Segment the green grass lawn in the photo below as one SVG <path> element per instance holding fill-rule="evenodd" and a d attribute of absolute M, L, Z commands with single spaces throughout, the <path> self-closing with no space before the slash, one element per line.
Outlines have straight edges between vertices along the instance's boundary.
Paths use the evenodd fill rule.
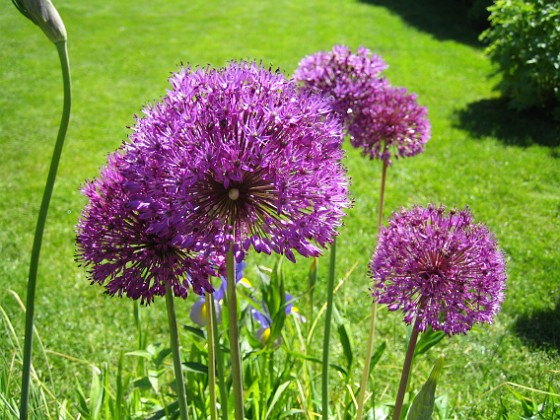
<path fill-rule="evenodd" d="M 385 73 L 392 83 L 417 93 L 420 103 L 428 107 L 433 133 L 424 155 L 393 162 L 387 176 L 386 216 L 401 206 L 432 203 L 469 208 L 495 233 L 507 257 L 509 279 L 504 307 L 492 326 L 475 327 L 468 335 L 449 338 L 416 366 L 414 387 L 419 388 L 438 354 L 446 353 L 446 366 L 437 394 L 445 394 L 456 418 L 493 418 L 503 405 L 513 413 L 521 413 L 521 406 L 503 384 L 510 382 L 539 390 L 560 392 L 560 127 L 535 114 L 514 114 L 492 89 L 497 80 L 475 34 L 468 26 L 459 1 L 439 0 L 391 2 L 387 0 L 227 1 L 153 1 L 83 2 L 60 0 L 55 2 L 68 30 L 74 94 L 73 112 L 46 229 L 37 293 L 36 324 L 48 349 L 96 364 L 115 364 L 121 351 L 134 348 L 135 336 L 131 302 L 105 296 L 101 288 L 88 285 L 84 270 L 74 263 L 74 225 L 85 201 L 78 190 L 85 179 L 96 176 L 108 153 L 125 140 L 134 116 L 144 105 L 161 97 L 167 88 L 167 76 L 181 64 L 222 66 L 230 59 L 255 59 L 291 74 L 303 56 L 343 43 L 354 49 L 362 44 L 381 55 L 390 67 Z M 35 220 L 61 112 L 62 92 L 57 51 L 38 30 L 7 2 L 0 13 L 0 80 L 2 88 L 0 99 L 0 301 L 23 338 L 23 315 L 8 288 L 25 297 L 27 271 Z M 347 217 L 338 242 L 338 277 L 357 264 L 335 298 L 352 333 L 357 358 L 364 351 L 369 311 L 367 265 L 375 244 L 378 195 L 381 165 L 361 157 L 359 152 L 346 145 L 354 205 Z M 390 347 L 377 367 L 377 385 L 394 395 L 405 348 L 406 329 L 399 314 L 380 310 L 379 335 Z M 51 354 L 53 385 L 58 398 L 72 398 L 76 379 L 85 385 L 89 380 L 88 366 Z M 162 298 L 144 312 L 150 323 L 152 340 L 165 340 L 164 303 Z M 305 290 L 308 262 L 300 257 L 297 265 L 286 265 L 289 291 L 297 295 Z M 36 369 L 47 379 L 48 374 L 43 358 L 35 356 Z M 251 258 L 247 274 L 252 274 L 251 262 L 273 265 L 275 258 Z M 4 338 L 0 338 L 0 353 L 7 361 L 11 351 Z M 321 284 L 325 284 L 328 256 L 320 261 Z M 186 322 L 192 299 L 188 299 L 178 315 Z M 543 395 L 520 389 L 522 394 L 541 402 Z M 315 296 L 320 300 L 327 295 L 320 283 Z M 334 358 L 340 357 L 341 350 L 333 336 Z"/>

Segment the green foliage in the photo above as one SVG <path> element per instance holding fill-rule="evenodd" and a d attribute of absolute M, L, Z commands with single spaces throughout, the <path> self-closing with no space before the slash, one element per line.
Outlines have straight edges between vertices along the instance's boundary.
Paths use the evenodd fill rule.
<path fill-rule="evenodd" d="M 407 420 L 430 420 L 434 411 L 435 403 L 435 394 L 437 383 L 441 375 L 441 370 L 442 372 L 444 358 L 440 356 L 437 360 L 428 379 L 422 387 L 420 391 L 416 396 L 407 414 Z"/>
<path fill-rule="evenodd" d="M 490 9 L 491 28 L 481 34 L 481 39 L 489 43 L 485 52 L 498 67 L 502 77 L 499 88 L 505 96 L 509 98 L 512 107 L 519 110 L 535 107 L 559 106 L 560 102 L 560 2 L 553 0 L 498 0 Z"/>

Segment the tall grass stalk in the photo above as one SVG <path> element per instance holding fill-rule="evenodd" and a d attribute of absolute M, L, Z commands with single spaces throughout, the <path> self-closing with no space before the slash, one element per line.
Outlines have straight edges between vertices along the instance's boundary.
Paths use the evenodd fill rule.
<path fill-rule="evenodd" d="M 329 405 L 328 385 L 329 381 L 329 353 L 330 345 L 329 340 L 332 320 L 334 289 L 335 268 L 336 260 L 336 237 L 331 246 L 330 253 L 330 261 L 328 278 L 326 312 L 323 347 L 322 370 L 322 419 L 328 419 Z"/>
<path fill-rule="evenodd" d="M 371 312 L 370 327 L 367 344 L 366 353 L 362 375 L 358 400 L 357 414 L 356 419 L 361 420 L 363 415 L 363 411 L 365 402 L 365 397 L 370 371 L 372 352 L 373 354 L 373 347 L 376 325 L 376 314 L 377 304 L 374 300 L 371 307 Z M 380 196 L 379 201 L 378 215 L 377 234 L 379 235 L 382 226 L 383 220 L 384 197 L 385 193 L 386 177 L 388 166 L 388 162 L 383 159 Z"/>
<path fill-rule="evenodd" d="M 214 304 L 213 293 L 206 293 L 206 298 L 205 302 L 207 307 L 206 309 L 207 323 L 208 351 L 208 383 L 210 398 L 210 410 L 211 420 L 217 420 L 217 414 L 216 410 L 217 406 L 216 389 L 216 364 L 215 341 L 217 337 L 214 334 L 214 326 L 215 320 L 213 306 Z"/>

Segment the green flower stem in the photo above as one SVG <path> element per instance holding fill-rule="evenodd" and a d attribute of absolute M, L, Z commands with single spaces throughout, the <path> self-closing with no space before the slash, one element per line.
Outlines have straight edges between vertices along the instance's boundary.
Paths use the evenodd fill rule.
<path fill-rule="evenodd" d="M 213 293 L 206 293 L 206 299 L 205 301 L 207 306 L 206 310 L 207 318 L 208 353 L 208 368 L 209 382 L 210 404 L 210 408 L 211 420 L 217 420 L 216 378 L 216 369 L 215 346 L 214 325 L 215 321 L 213 308 L 214 304 Z"/>
<path fill-rule="evenodd" d="M 413 357 L 419 333 L 418 327 L 419 325 L 419 317 L 417 317 L 410 336 L 408 348 L 406 354 L 402 372 L 401 379 L 396 399 L 393 415 L 393 420 L 400 420 L 401 412 L 410 374 Z"/>
<path fill-rule="evenodd" d="M 327 300 L 324 337 L 322 365 L 322 419 L 328 419 L 329 405 L 328 387 L 329 363 L 329 353 L 330 345 L 329 341 L 332 319 L 333 306 L 334 288 L 336 253 L 336 237 L 330 249 L 330 261 L 327 290 Z"/>
<path fill-rule="evenodd" d="M 232 366 L 233 391 L 235 414 L 235 420 L 244 420 L 243 384 L 242 373 L 242 368 L 239 343 L 239 335 L 236 290 L 235 265 L 233 251 L 231 246 L 226 255 L 227 287 L 227 303 L 229 322 L 228 326 Z"/>
<path fill-rule="evenodd" d="M 180 352 L 178 334 L 178 330 L 174 305 L 173 300 L 173 294 L 170 286 L 166 282 L 166 299 L 168 319 L 170 334 L 170 341 L 173 359 L 174 369 L 176 379 L 177 395 L 179 404 L 181 420 L 188 420 L 187 404 L 187 400 L 182 370 L 182 366 Z"/>
<path fill-rule="evenodd" d="M 370 328 L 366 351 L 366 355 L 364 363 L 364 369 L 362 373 L 362 377 L 358 402 L 357 415 L 356 420 L 362 420 L 365 397 L 369 376 L 373 347 L 376 325 L 376 316 L 377 302 L 372 302 L 371 313 Z M 383 161 L 380 197 L 379 202 L 377 231 L 379 235 L 382 226 L 383 220 L 384 199 L 386 180 L 386 176 L 388 165 L 388 161 L 384 160 Z"/>
<path fill-rule="evenodd" d="M 35 294 L 39 261 L 43 235 L 47 216 L 63 146 L 69 122 L 71 107 L 71 88 L 70 67 L 66 42 L 55 43 L 60 60 L 63 79 L 64 93 L 63 111 L 44 191 L 37 221 L 31 256 L 30 266 L 27 290 L 25 336 L 23 356 L 22 383 L 20 406 L 20 420 L 28 419 L 28 406 L 31 368 L 34 307 Z"/>
<path fill-rule="evenodd" d="M 216 321 L 213 325 L 214 345 L 214 351 L 217 369 L 217 376 L 219 380 L 220 401 L 221 409 L 222 420 L 228 420 L 228 404 L 227 395 L 224 372 L 224 364 L 223 357 L 220 345 L 220 335 L 218 331 L 218 326 Z M 213 319 L 217 320 L 214 302 L 214 298 L 212 293 L 211 298 L 212 305 L 211 303 L 210 310 L 212 311 Z"/>

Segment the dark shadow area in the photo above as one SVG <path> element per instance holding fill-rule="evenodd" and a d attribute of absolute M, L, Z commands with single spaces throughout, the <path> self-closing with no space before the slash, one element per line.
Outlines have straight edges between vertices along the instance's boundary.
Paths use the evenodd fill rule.
<path fill-rule="evenodd" d="M 534 313 L 530 315 L 524 315 L 519 317 L 513 325 L 513 331 L 530 345 L 540 348 L 553 349 L 560 350 L 560 300 L 553 309 L 540 311 Z"/>
<path fill-rule="evenodd" d="M 456 0 L 359 0 L 360 2 L 386 8 L 399 15 L 408 24 L 420 30 L 431 34 L 439 40 L 453 40 L 476 47 L 482 47 L 482 43 L 478 39 L 479 33 L 468 20 L 468 9 L 464 1 Z"/>
<path fill-rule="evenodd" d="M 509 109 L 505 100 L 498 98 L 484 99 L 470 104 L 464 109 L 455 112 L 456 119 L 454 125 L 458 128 L 467 130 L 476 138 L 491 136 L 508 145 L 527 147 L 535 144 L 552 148 L 560 145 L 560 122 L 556 121 L 550 116 L 539 110 L 535 110 L 519 112 Z M 557 152 L 553 152 L 557 158 Z"/>

